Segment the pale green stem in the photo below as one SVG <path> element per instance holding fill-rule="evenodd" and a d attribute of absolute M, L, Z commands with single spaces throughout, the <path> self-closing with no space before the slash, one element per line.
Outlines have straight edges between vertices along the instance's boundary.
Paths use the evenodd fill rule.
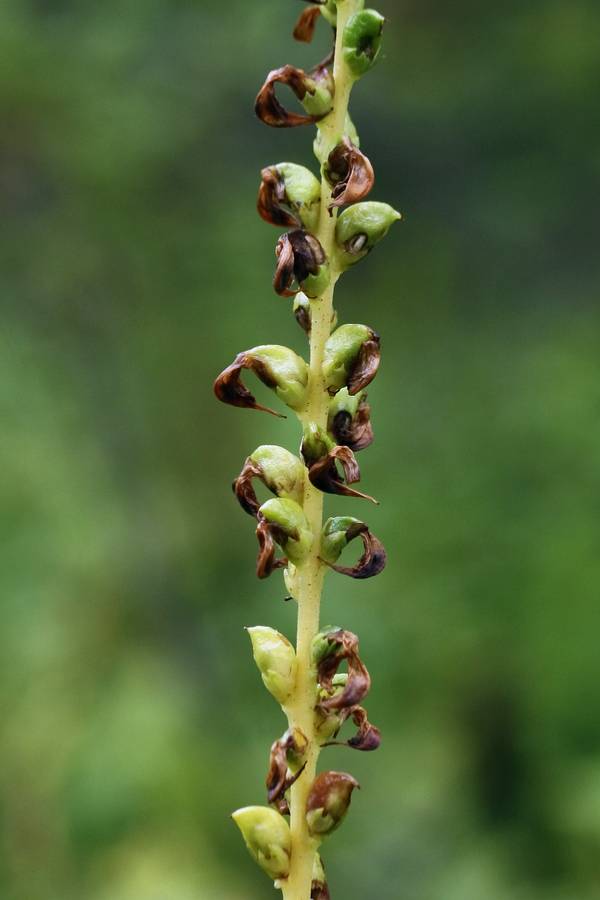
<path fill-rule="evenodd" d="M 296 595 L 298 604 L 297 655 L 298 664 L 295 694 L 287 709 L 290 725 L 301 729 L 309 740 L 306 768 L 290 792 L 292 850 L 290 876 L 282 885 L 284 900 L 310 900 L 312 872 L 317 843 L 309 836 L 305 815 L 308 793 L 315 777 L 320 748 L 314 732 L 314 710 L 316 699 L 315 673 L 311 661 L 311 644 L 319 629 L 320 605 L 325 566 L 319 561 L 319 538 L 323 523 L 323 494 L 311 484 L 306 474 L 303 508 L 315 538 L 312 550 L 306 562 L 298 569 Z M 302 415 L 302 421 L 326 428 L 329 403 L 329 395 L 323 379 L 322 368 L 325 344 L 330 334 L 334 291 L 340 273 L 336 266 L 335 227 L 337 215 L 330 216 L 328 209 L 331 198 L 331 188 L 323 177 L 319 226 L 316 234 L 331 264 L 331 284 L 320 298 L 311 302 L 310 365 L 306 408 Z M 325 147 L 333 148 L 344 133 L 350 93 L 353 81 L 343 61 L 342 50 L 343 31 L 348 20 L 360 7 L 360 0 L 338 0 L 338 22 L 333 75 L 335 84 L 334 109 L 319 125 Z"/>

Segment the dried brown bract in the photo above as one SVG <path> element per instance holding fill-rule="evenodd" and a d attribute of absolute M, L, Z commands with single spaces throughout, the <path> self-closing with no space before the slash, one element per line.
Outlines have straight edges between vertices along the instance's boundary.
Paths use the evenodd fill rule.
<path fill-rule="evenodd" d="M 257 403 L 255 397 L 241 382 L 241 374 L 244 369 L 252 370 L 263 384 L 270 388 L 276 387 L 277 383 L 272 377 L 268 369 L 262 361 L 253 357 L 246 352 L 242 352 L 237 355 L 233 363 L 224 370 L 216 379 L 213 387 L 216 397 L 222 402 L 236 407 L 253 409 L 266 412 L 281 418 L 285 418 L 285 416 L 269 408 Z"/>
<path fill-rule="evenodd" d="M 332 201 L 328 208 L 331 215 L 333 208 L 358 202 L 366 197 L 373 187 L 375 178 L 373 168 L 369 160 L 348 138 L 344 138 L 329 155 L 325 168 L 325 175 L 332 186 Z"/>
<path fill-rule="evenodd" d="M 327 563 L 331 568 L 340 574 L 344 574 L 356 579 L 364 579 L 372 577 L 378 574 L 385 568 L 386 560 L 386 551 L 380 540 L 371 533 L 367 525 L 363 523 L 358 523 L 347 530 L 346 534 L 348 543 L 357 537 L 361 538 L 363 545 L 363 553 L 355 566 L 347 567 L 331 563 Z"/>
<path fill-rule="evenodd" d="M 342 495 L 365 499 L 377 504 L 376 500 L 370 496 L 347 486 L 360 481 L 360 470 L 353 452 L 348 446 L 335 446 L 326 455 L 312 464 L 309 469 L 309 478 L 312 484 L 325 493 Z M 341 479 L 337 467 L 338 461 L 343 469 L 345 483 Z"/>
<path fill-rule="evenodd" d="M 286 65 L 271 71 L 256 98 L 255 109 L 256 114 L 262 122 L 272 127 L 285 128 L 314 124 L 324 116 L 293 113 L 285 109 L 276 97 L 275 88 L 278 83 L 288 85 L 298 99 L 302 102 L 308 93 L 314 94 L 315 88 L 310 77 L 302 70 L 290 65 Z"/>
<path fill-rule="evenodd" d="M 273 286 L 277 294 L 284 297 L 294 296 L 299 291 L 302 284 L 310 275 L 317 275 L 320 267 L 325 263 L 326 257 L 320 242 L 311 234 L 303 230 L 298 229 L 282 236 L 279 240 L 276 248 L 277 264 L 273 282 Z"/>
<path fill-rule="evenodd" d="M 265 519 L 259 517 L 256 532 L 259 545 L 259 550 L 257 558 L 256 570 L 257 578 L 262 579 L 269 577 L 276 569 L 285 567 L 288 563 L 287 558 L 275 559 L 276 550 L 277 528 Z M 285 537 L 280 535 L 283 541 Z"/>
<path fill-rule="evenodd" d="M 260 505 L 253 487 L 252 482 L 254 477 L 262 478 L 263 473 L 261 467 L 259 466 L 248 457 L 240 474 L 233 483 L 233 490 L 237 499 L 244 510 L 253 516 L 257 515 Z"/>
<path fill-rule="evenodd" d="M 364 388 L 375 378 L 381 361 L 380 338 L 376 332 L 371 331 L 371 337 L 363 343 L 356 359 L 349 374 L 347 386 L 349 395 L 354 395 Z"/>
<path fill-rule="evenodd" d="M 304 770 L 306 763 L 302 764 L 295 773 L 291 772 L 288 765 L 288 757 L 290 753 L 299 758 L 305 752 L 307 745 L 306 737 L 296 729 L 296 733 L 288 730 L 283 737 L 272 744 L 270 755 L 270 764 L 266 779 L 268 803 L 276 806 L 280 813 L 284 815 L 289 813 L 289 809 L 285 794 L 300 776 Z"/>
<path fill-rule="evenodd" d="M 261 183 L 258 196 L 257 209 L 261 218 L 271 224 L 287 228 L 298 228 L 301 224 L 299 218 L 292 214 L 285 206 L 287 199 L 284 179 L 275 166 L 263 168 L 261 172 Z"/>
<path fill-rule="evenodd" d="M 298 42 L 311 43 L 315 33 L 316 25 L 321 13 L 318 5 L 314 5 L 309 7 L 302 12 L 296 24 L 293 32 L 293 36 Z"/>
<path fill-rule="evenodd" d="M 365 393 L 360 400 L 358 408 L 354 416 L 348 411 L 343 409 L 336 412 L 330 424 L 330 431 L 337 442 L 348 447 L 356 452 L 364 449 L 370 445 L 374 439 L 373 431 L 370 419 L 370 406 L 367 401 L 367 397 Z"/>

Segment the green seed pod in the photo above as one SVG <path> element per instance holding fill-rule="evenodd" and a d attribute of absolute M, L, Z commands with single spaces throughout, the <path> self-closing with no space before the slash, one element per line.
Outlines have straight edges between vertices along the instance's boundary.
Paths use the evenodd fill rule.
<path fill-rule="evenodd" d="M 274 629 L 266 626 L 255 626 L 247 629 L 252 643 L 253 656 L 262 678 L 264 685 L 280 705 L 284 706 L 294 690 L 297 664 L 295 650 L 286 637 Z"/>
<path fill-rule="evenodd" d="M 331 771 L 320 773 L 313 783 L 307 801 L 307 822 L 310 834 L 314 837 L 322 838 L 330 834 L 339 827 L 349 808 L 353 790 L 359 786 L 358 782 L 349 774 Z"/>
<path fill-rule="evenodd" d="M 293 228 L 303 226 L 309 230 L 315 230 L 318 223 L 321 192 L 321 184 L 309 169 L 293 163 L 285 162 L 262 169 L 261 182 L 257 204 L 259 215 L 266 221 L 274 225 Z"/>
<path fill-rule="evenodd" d="M 312 544 L 313 536 L 302 508 L 294 500 L 274 498 L 266 501 L 260 508 L 258 514 L 260 519 L 264 520 L 269 526 L 274 539 L 279 543 L 285 553 L 293 563 L 297 564 L 303 561 L 309 553 Z"/>
<path fill-rule="evenodd" d="M 232 364 L 219 375 L 214 384 L 214 392 L 218 399 L 227 404 L 238 407 L 256 409 L 268 412 L 274 415 L 281 415 L 272 410 L 257 403 L 254 397 L 241 381 L 242 370 L 252 370 L 264 385 L 274 390 L 277 395 L 286 405 L 295 410 L 301 409 L 305 402 L 308 368 L 306 362 L 289 348 L 278 345 L 260 345 L 238 355 Z"/>
<path fill-rule="evenodd" d="M 253 485 L 253 478 L 259 478 L 269 490 L 279 497 L 293 500 L 300 504 L 303 497 L 305 468 L 301 460 L 286 449 L 275 445 L 261 445 L 248 457 L 240 474 L 233 484 L 233 490 L 242 508 L 255 517 L 260 507 Z"/>
<path fill-rule="evenodd" d="M 349 207 L 342 212 L 337 221 L 336 228 L 336 239 L 340 252 L 341 259 L 346 268 L 354 264 L 367 255 L 373 248 L 388 232 L 393 223 L 401 219 L 401 214 L 388 204 L 374 201 L 366 201 Z"/>
<path fill-rule="evenodd" d="M 369 9 L 355 13 L 349 20 L 344 30 L 343 39 L 343 58 L 354 78 L 358 79 L 368 72 L 374 65 L 381 51 L 382 34 L 385 18 L 375 10 Z"/>
<path fill-rule="evenodd" d="M 289 874 L 291 849 L 291 837 L 290 830 L 287 820 L 273 808 L 257 806 L 251 806 L 240 809 L 233 813 L 232 818 L 240 830 L 247 847 L 250 853 L 258 864 L 270 878 L 276 881 L 287 878 Z"/>
<path fill-rule="evenodd" d="M 368 385 L 376 375 L 380 361 L 379 336 L 371 329 L 364 325 L 356 324 L 345 324 L 336 329 L 326 342 L 323 363 L 323 374 L 327 388 L 333 394 L 342 388 L 347 387 L 349 394 L 354 395 Z"/>

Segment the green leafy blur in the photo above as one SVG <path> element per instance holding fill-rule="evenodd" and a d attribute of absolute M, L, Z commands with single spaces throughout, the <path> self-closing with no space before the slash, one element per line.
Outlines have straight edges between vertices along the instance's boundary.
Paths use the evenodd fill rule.
<path fill-rule="evenodd" d="M 295 614 L 278 573 L 262 584 L 255 577 L 253 521 L 237 508 L 229 484 L 258 444 L 299 445 L 298 423 L 218 405 L 211 381 L 242 349 L 272 341 L 305 353 L 305 337 L 270 286 L 277 232 L 259 220 L 254 208 L 260 167 L 287 159 L 311 167 L 312 129 L 270 131 L 253 119 L 253 98 L 268 70 L 288 62 L 308 67 L 328 51 L 324 22 L 312 47 L 294 44 L 290 32 L 302 5 L 291 0 L 5 0 L 0 6 L 0 206 L 2 211 L 0 369 L 2 535 L 0 661 L 0 896 L 5 900 L 257 900 L 273 890 L 246 851 L 228 814 L 238 806 L 263 802 L 269 744 L 284 730 L 283 718 L 256 673 L 244 625 L 271 625 L 293 638 Z M 389 550 L 388 569 L 370 582 L 328 576 L 323 618 L 357 632 L 374 681 L 368 711 L 384 735 L 377 755 L 330 748 L 324 764 L 353 773 L 361 782 L 346 823 L 324 852 L 333 897 L 399 900 L 593 900 L 600 893 L 600 267 L 597 214 L 600 179 L 598 0 L 508 0 L 501 4 L 381 0 L 387 24 L 381 61 L 354 91 L 353 116 L 378 177 L 372 197 L 402 210 L 404 220 L 338 287 L 339 322 L 364 322 L 382 335 L 383 366 L 369 391 L 376 441 L 360 458 L 363 489 L 383 501 L 378 509 L 347 498 L 327 499 L 327 513 L 364 517 Z"/>

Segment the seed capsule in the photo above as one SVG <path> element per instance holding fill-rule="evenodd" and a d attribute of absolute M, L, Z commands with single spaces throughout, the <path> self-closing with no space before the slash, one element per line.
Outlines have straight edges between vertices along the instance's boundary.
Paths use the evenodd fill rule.
<path fill-rule="evenodd" d="M 357 324 L 345 324 L 335 330 L 326 342 L 323 363 L 323 375 L 328 389 L 332 395 L 346 386 L 350 395 L 355 395 L 364 388 L 374 379 L 380 364 L 380 338 L 374 331 L 366 326 Z"/>
<path fill-rule="evenodd" d="M 307 820 L 309 831 L 313 837 L 323 837 L 331 833 L 340 825 L 348 811 L 353 790 L 359 787 L 358 781 L 349 774 L 333 771 L 320 773 L 313 783 L 307 801 Z"/>
<path fill-rule="evenodd" d="M 291 837 L 290 830 L 287 820 L 273 808 L 257 806 L 251 806 L 240 809 L 233 813 L 232 818 L 240 830 L 247 847 L 250 853 L 258 864 L 272 880 L 278 880 L 287 878 L 289 874 L 291 849 Z"/>
<path fill-rule="evenodd" d="M 290 499 L 300 504 L 303 497 L 305 467 L 299 458 L 284 448 L 274 445 L 261 445 L 248 457 L 240 474 L 233 484 L 233 490 L 243 509 L 251 515 L 256 516 L 260 506 L 252 483 L 254 478 L 260 479 L 266 487 L 279 497 Z"/>
<path fill-rule="evenodd" d="M 311 230 L 317 229 L 321 191 L 320 183 L 310 170 L 302 166 L 291 163 L 284 162 L 276 165 L 267 167 L 262 170 L 257 206 L 259 214 L 263 219 L 273 225 L 292 228 L 303 226 Z"/>
<path fill-rule="evenodd" d="M 266 626 L 255 626 L 247 629 L 252 645 L 253 656 L 262 678 L 264 685 L 271 694 L 282 706 L 286 704 L 293 692 L 295 684 L 297 660 L 294 648 L 287 638 L 276 630 Z"/>
<path fill-rule="evenodd" d="M 342 212 L 337 221 L 336 228 L 336 240 L 341 252 L 341 259 L 347 267 L 357 262 L 368 254 L 373 248 L 388 232 L 393 223 L 401 219 L 401 214 L 387 204 L 373 201 L 368 201 L 350 206 Z"/>
<path fill-rule="evenodd" d="M 343 58 L 355 79 L 360 78 L 372 68 L 378 58 L 381 48 L 384 17 L 375 10 L 369 9 L 355 13 L 349 20 L 344 30 L 343 39 Z"/>

